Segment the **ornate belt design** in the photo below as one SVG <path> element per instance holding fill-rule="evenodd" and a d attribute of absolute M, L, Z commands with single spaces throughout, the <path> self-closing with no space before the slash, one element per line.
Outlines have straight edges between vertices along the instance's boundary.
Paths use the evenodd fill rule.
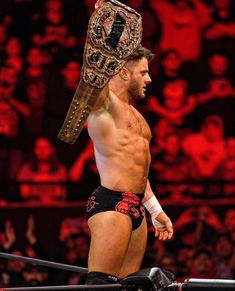
<path fill-rule="evenodd" d="M 91 16 L 89 21 L 87 35 L 83 56 L 83 66 L 81 72 L 81 78 L 70 105 L 69 109 L 62 127 L 57 137 L 65 142 L 72 144 L 76 141 L 90 112 L 95 104 L 99 96 L 111 77 L 117 74 L 125 64 L 126 58 L 132 54 L 141 43 L 142 35 L 142 20 L 140 14 L 133 9 L 115 0 L 100 0 L 101 4 L 94 12 Z"/>

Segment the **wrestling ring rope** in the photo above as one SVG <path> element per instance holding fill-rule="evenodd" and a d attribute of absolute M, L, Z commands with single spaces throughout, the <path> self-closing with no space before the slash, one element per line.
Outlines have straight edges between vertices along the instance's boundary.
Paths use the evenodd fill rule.
<path fill-rule="evenodd" d="M 44 290 L 42 291 L 51 290 L 95 290 L 119 290 L 126 291 L 130 290 L 141 291 L 235 291 L 235 280 L 215 279 L 197 279 L 191 278 L 187 279 L 182 283 L 177 283 L 173 274 L 157 267 L 143 269 L 126 277 L 116 284 L 94 285 L 75 285 L 53 286 L 27 287 L 0 288 L 0 291 L 31 291 Z M 21 256 L 0 252 L 0 258 L 11 260 L 21 261 L 29 263 L 33 265 L 41 265 L 47 267 L 82 273 L 88 273 L 88 269 L 83 267 L 79 267 L 71 265 L 38 259 Z"/>

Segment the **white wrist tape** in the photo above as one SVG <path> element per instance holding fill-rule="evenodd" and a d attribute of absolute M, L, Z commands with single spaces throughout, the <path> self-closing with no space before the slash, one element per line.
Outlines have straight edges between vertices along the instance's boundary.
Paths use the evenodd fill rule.
<path fill-rule="evenodd" d="M 157 217 L 157 215 L 164 210 L 162 208 L 161 206 L 156 197 L 156 196 L 153 195 L 150 199 L 143 203 L 143 204 L 150 214 L 152 215 L 153 212 Z"/>
<path fill-rule="evenodd" d="M 159 222 L 155 219 L 163 210 L 160 204 L 155 196 L 152 196 L 150 199 L 143 203 L 143 204 L 148 211 L 150 213 L 153 225 L 157 227 L 163 227 L 164 225 Z"/>

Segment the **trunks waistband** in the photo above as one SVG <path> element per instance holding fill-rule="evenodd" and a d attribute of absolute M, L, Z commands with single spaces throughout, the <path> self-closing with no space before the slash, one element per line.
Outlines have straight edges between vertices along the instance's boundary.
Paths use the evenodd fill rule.
<path fill-rule="evenodd" d="M 102 186 L 99 186 L 97 190 L 101 190 L 103 194 L 104 193 L 111 193 L 113 195 L 117 194 L 118 195 L 122 194 L 123 193 L 130 193 L 135 195 L 140 199 L 142 200 L 144 198 L 144 194 L 142 193 L 134 193 L 130 191 L 118 191 L 112 190 L 101 185 Z"/>

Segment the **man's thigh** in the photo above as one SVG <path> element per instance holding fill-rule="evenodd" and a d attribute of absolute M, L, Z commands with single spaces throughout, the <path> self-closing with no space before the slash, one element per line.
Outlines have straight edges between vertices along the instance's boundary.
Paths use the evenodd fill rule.
<path fill-rule="evenodd" d="M 112 211 L 107 211 L 96 214 L 87 221 L 91 231 L 91 241 L 88 262 L 88 268 L 89 272 L 93 272 L 93 271 L 106 273 L 118 277 L 122 265 L 126 254 L 131 236 L 132 230 L 132 225 L 130 217 L 124 214 L 118 212 Z"/>
<path fill-rule="evenodd" d="M 135 230 L 132 233 L 129 244 L 122 267 L 120 273 L 118 277 L 123 278 L 132 273 L 139 271 L 143 258 L 146 249 L 147 239 L 147 226 L 146 219 L 145 216 L 140 226 Z"/>

